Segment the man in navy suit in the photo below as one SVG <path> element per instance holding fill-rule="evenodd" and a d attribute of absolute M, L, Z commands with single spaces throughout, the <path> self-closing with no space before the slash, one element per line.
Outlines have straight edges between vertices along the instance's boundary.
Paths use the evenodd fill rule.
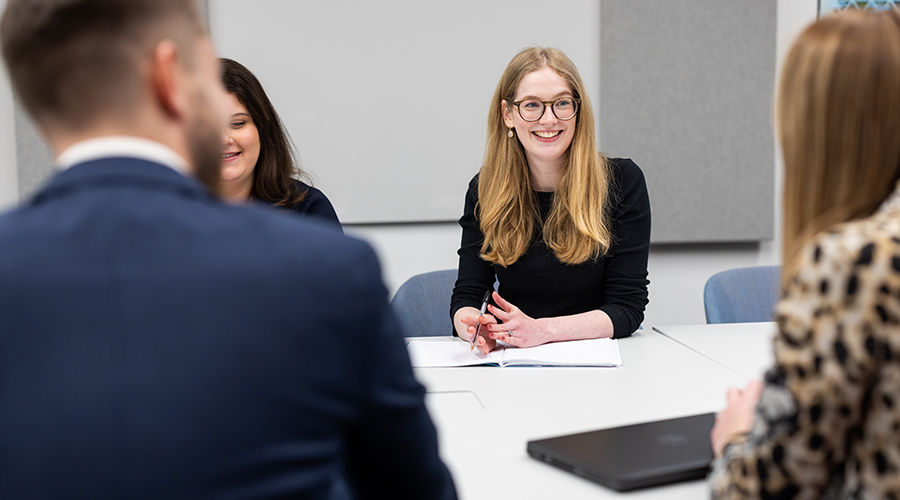
<path fill-rule="evenodd" d="M 181 499 L 224 498 L 326 498 L 336 477 L 345 476 L 357 498 L 455 498 L 452 480 L 438 456 L 436 432 L 423 404 L 424 389 L 415 381 L 399 328 L 387 304 L 376 258 L 368 246 L 317 223 L 263 209 L 223 205 L 201 182 L 216 187 L 225 117 L 217 58 L 191 0 L 9 0 L 0 27 L 0 40 L 13 85 L 57 155 L 58 174 L 28 203 L 0 217 L 0 498 Z"/>

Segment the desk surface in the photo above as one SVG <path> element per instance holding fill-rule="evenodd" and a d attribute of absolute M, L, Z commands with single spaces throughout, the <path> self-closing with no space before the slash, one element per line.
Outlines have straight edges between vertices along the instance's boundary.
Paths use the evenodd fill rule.
<path fill-rule="evenodd" d="M 776 325 L 773 321 L 762 323 L 749 323 L 669 326 L 653 327 L 653 330 L 718 363 L 748 380 L 761 379 L 765 372 L 774 363 L 772 340 L 776 332 Z"/>
<path fill-rule="evenodd" d="M 453 475 L 461 499 L 540 498 L 592 499 L 617 498 L 624 496 L 600 485 L 529 458 L 526 452 L 526 441 L 533 439 L 719 410 L 723 408 L 727 387 L 745 385 L 746 380 L 736 372 L 684 345 L 656 332 L 642 330 L 619 342 L 624 366 L 617 368 L 519 368 L 480 367 L 458 368 L 416 368 L 416 376 L 428 390 L 426 402 L 438 431 L 442 457 Z M 628 498 L 705 499 L 709 493 L 704 480 L 628 493 Z M 429 337 L 434 341 L 459 341 L 446 337 Z"/>

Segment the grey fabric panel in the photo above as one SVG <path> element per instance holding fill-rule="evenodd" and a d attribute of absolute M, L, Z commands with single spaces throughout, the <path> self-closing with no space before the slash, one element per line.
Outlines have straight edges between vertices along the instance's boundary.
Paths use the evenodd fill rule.
<path fill-rule="evenodd" d="M 198 0 L 198 8 L 205 23 L 208 28 L 209 26 L 209 9 L 208 0 Z"/>
<path fill-rule="evenodd" d="M 31 117 L 26 112 L 19 98 L 14 97 L 15 115 L 16 151 L 18 171 L 19 197 L 21 202 L 25 202 L 47 179 L 53 172 L 54 157 L 49 147 L 38 132 Z"/>
<path fill-rule="evenodd" d="M 775 70 L 776 0 L 759 0 L 748 2 L 661 2 L 657 0 L 603 0 L 601 8 L 601 147 L 608 155 L 632 157 L 646 174 L 653 212 L 653 243 L 750 241 L 772 239 L 774 220 L 774 145 L 771 108 Z"/>

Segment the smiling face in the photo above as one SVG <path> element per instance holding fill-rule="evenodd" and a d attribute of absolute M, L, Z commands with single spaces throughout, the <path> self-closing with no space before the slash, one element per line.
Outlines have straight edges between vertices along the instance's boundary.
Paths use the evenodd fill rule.
<path fill-rule="evenodd" d="M 538 121 L 528 122 L 522 119 L 517 109 L 510 103 L 503 101 L 501 105 L 505 125 L 509 128 L 514 128 L 519 140 L 523 146 L 530 169 L 549 170 L 560 171 L 564 165 L 565 157 L 574 135 L 577 117 L 564 121 L 557 118 L 549 107 Z M 550 67 L 545 66 L 540 69 L 527 74 L 521 80 L 516 91 L 515 102 L 530 99 L 545 101 L 553 101 L 562 97 L 574 97 L 574 92 L 566 80 Z"/>
<path fill-rule="evenodd" d="M 249 198 L 254 178 L 253 174 L 260 152 L 260 142 L 258 130 L 252 118 L 245 107 L 233 93 L 228 93 L 228 103 L 230 120 L 225 130 L 223 139 L 224 143 L 221 172 L 223 184 L 223 195 L 227 198 L 237 201 L 245 200 Z"/>

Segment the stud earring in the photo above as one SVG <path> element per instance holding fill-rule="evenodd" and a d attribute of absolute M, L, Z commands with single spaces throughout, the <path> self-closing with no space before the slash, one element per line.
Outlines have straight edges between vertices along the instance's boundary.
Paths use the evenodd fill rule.
<path fill-rule="evenodd" d="M 514 136 L 513 128 L 509 128 L 508 133 L 508 137 L 511 138 Z"/>

